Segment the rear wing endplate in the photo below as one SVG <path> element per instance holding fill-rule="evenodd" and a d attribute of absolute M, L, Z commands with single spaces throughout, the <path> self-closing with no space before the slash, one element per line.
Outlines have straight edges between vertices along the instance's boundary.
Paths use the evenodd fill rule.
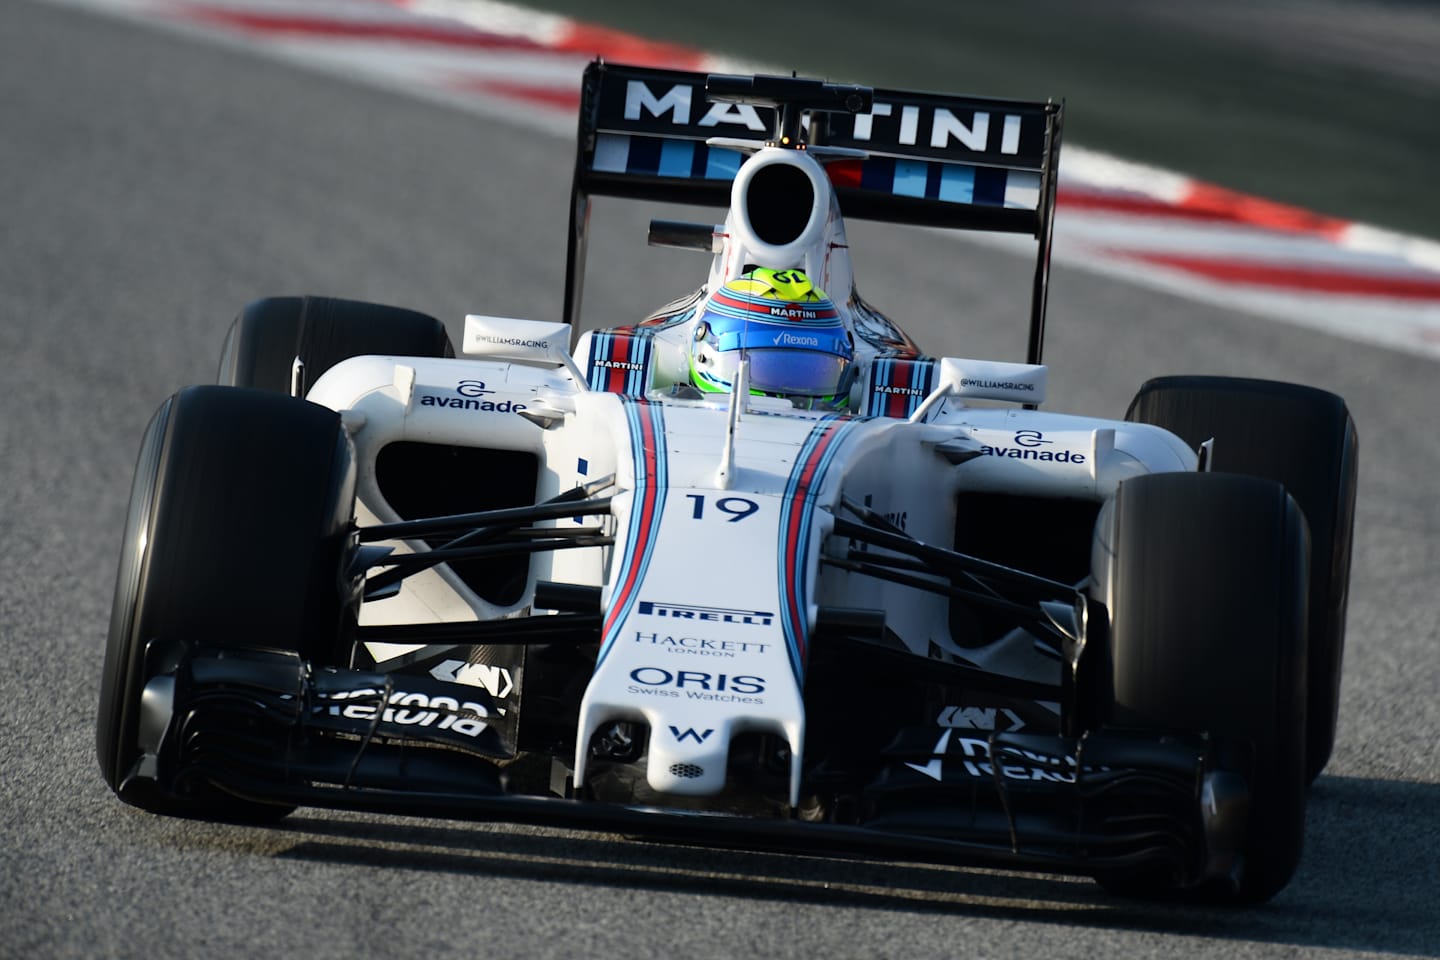
<path fill-rule="evenodd" d="M 843 108 L 810 111 L 807 140 L 817 157 L 823 157 L 844 217 L 952 228 L 1028 234 L 1038 240 L 1027 363 L 1040 363 L 1063 104 L 942 95 L 876 88 L 868 111 L 852 113 Z M 716 138 L 764 141 L 776 136 L 780 113 L 772 103 L 774 97 L 707 99 L 707 74 L 617 65 L 597 60 L 587 67 L 582 84 L 567 263 L 565 321 L 574 324 L 580 313 L 590 196 L 601 195 L 706 206 L 729 206 L 732 181 L 745 157 L 740 151 L 709 141 Z M 811 91 L 821 86 L 817 81 L 755 77 L 755 85 Z M 738 78 L 726 78 L 725 86 L 734 87 Z"/>

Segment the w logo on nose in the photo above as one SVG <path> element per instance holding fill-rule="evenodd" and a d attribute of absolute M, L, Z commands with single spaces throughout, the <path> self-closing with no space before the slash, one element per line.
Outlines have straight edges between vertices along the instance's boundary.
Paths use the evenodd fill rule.
<path fill-rule="evenodd" d="M 669 729 L 678 742 L 683 742 L 689 739 L 693 739 L 697 744 L 702 743 L 714 732 L 713 729 L 707 729 L 702 732 L 697 731 L 691 728 L 683 730 L 675 726 L 670 726 Z"/>

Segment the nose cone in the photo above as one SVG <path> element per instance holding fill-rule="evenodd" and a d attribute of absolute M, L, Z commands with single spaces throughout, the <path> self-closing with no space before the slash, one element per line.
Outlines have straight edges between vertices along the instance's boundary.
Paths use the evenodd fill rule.
<path fill-rule="evenodd" d="M 712 795 L 721 791 L 725 785 L 731 731 L 728 723 L 720 722 L 715 726 L 693 725 L 684 726 L 663 722 L 652 726 L 647 771 L 647 783 L 656 791 L 681 795 Z"/>

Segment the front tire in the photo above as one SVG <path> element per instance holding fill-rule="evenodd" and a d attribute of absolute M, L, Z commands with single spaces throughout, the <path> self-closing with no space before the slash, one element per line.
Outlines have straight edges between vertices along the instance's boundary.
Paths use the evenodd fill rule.
<path fill-rule="evenodd" d="M 1099 878 L 1110 890 L 1126 894 L 1249 903 L 1264 902 L 1286 885 L 1297 866 L 1303 842 L 1305 801 L 1307 534 L 1303 515 L 1279 483 L 1237 475 L 1176 473 L 1151 475 L 1125 481 L 1101 517 L 1096 580 L 1109 605 L 1114 697 L 1113 724 L 1152 732 L 1208 732 L 1223 766 L 1243 775 L 1249 791 L 1249 812 L 1239 856 L 1238 885 L 1177 889 L 1149 874 L 1112 874 Z"/>
<path fill-rule="evenodd" d="M 216 387 L 190 387 L 175 394 L 161 406 L 147 428 L 136 469 L 122 547 L 104 663 L 97 726 L 97 754 L 106 783 L 124 800 L 153 812 L 221 819 L 264 819 L 286 814 L 289 808 L 242 801 L 203 786 L 184 796 L 169 795 L 141 772 L 142 700 L 151 681 L 172 672 L 189 648 L 263 648 L 296 651 L 304 660 L 335 664 L 348 658 L 358 601 L 355 586 L 346 575 L 355 497 L 354 453 L 337 413 L 307 402 L 255 391 Z"/>
<path fill-rule="evenodd" d="M 302 397 L 324 372 L 343 360 L 364 355 L 427 357 L 454 357 L 453 346 L 443 324 L 432 316 L 403 308 L 328 297 L 269 297 L 248 304 L 233 322 L 223 345 L 217 382 L 226 385 L 248 387 Z"/>
<path fill-rule="evenodd" d="M 1304 512 L 1310 533 L 1313 559 L 1310 574 L 1307 779 L 1313 782 L 1331 757 L 1337 727 L 1357 484 L 1358 442 L 1354 423 L 1342 398 L 1309 386 L 1250 379 L 1203 376 L 1174 376 L 1154 379 L 1144 384 L 1129 407 L 1126 419 L 1163 426 L 1195 447 L 1212 437 L 1215 441 L 1211 470 L 1262 477 L 1282 483 Z"/>

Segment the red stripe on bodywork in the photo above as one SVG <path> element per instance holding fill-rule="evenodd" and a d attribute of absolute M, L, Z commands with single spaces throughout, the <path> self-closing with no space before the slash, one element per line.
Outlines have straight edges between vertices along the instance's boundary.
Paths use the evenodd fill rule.
<path fill-rule="evenodd" d="M 839 430 L 841 423 L 835 422 L 825 427 L 798 476 L 793 491 L 785 537 L 785 552 L 786 560 L 785 583 L 798 587 L 799 579 L 798 565 L 804 560 L 801 556 L 800 528 L 808 508 L 807 500 L 820 463 Z M 795 626 L 795 639 L 800 662 L 803 666 L 807 656 L 807 641 L 803 608 L 799 589 L 791 589 L 786 599 L 790 607 L 791 621 Z"/>
<path fill-rule="evenodd" d="M 903 362 L 895 362 L 890 366 L 891 380 L 890 386 L 908 389 L 913 386 L 917 373 L 915 364 Z M 904 418 L 908 416 L 909 394 L 893 393 L 886 396 L 886 417 Z"/>
<path fill-rule="evenodd" d="M 645 477 L 637 485 L 635 493 L 639 500 L 638 507 L 640 513 L 635 542 L 627 546 L 626 556 L 629 562 L 625 577 L 613 597 L 605 626 L 605 634 L 607 638 L 615 625 L 615 619 L 625 607 L 628 598 L 635 588 L 642 563 L 655 521 L 658 454 L 657 440 L 653 419 L 642 405 L 637 418 L 640 433 L 641 455 Z"/>
<path fill-rule="evenodd" d="M 838 187 L 860 188 L 862 179 L 863 163 L 859 160 L 845 160 L 830 163 L 826 165 L 825 169 L 832 183 Z"/>
<path fill-rule="evenodd" d="M 633 350 L 632 338 L 619 334 L 613 334 L 608 338 L 606 359 L 614 363 L 628 363 Z M 606 371 L 606 391 L 624 394 L 626 389 L 629 371 L 623 367 L 611 366 Z"/>

